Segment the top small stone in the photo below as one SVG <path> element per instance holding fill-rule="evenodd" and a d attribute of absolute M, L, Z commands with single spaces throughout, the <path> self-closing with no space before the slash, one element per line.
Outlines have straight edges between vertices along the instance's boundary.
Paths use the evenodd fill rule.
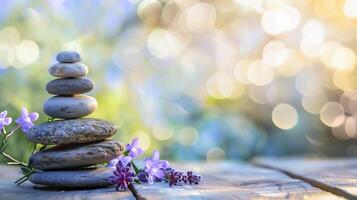
<path fill-rule="evenodd" d="M 80 62 L 81 60 L 80 56 L 77 52 L 71 51 L 62 51 L 64 52 L 61 52 L 56 56 L 56 60 L 61 63 L 69 63 Z"/>

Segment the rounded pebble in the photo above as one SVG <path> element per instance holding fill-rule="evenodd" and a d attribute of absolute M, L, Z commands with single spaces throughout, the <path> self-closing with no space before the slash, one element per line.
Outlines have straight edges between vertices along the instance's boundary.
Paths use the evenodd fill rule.
<path fill-rule="evenodd" d="M 59 95 L 68 95 L 81 94 L 86 93 L 92 91 L 94 87 L 94 83 L 92 80 L 84 78 L 67 78 L 65 79 L 56 79 L 51 81 L 46 85 L 46 89 L 50 94 Z"/>
<path fill-rule="evenodd" d="M 85 65 L 81 63 L 77 62 L 78 63 L 58 63 L 54 65 L 49 68 L 49 72 L 52 76 L 56 77 L 65 78 L 76 78 L 86 76 L 88 73 L 88 67 Z"/>
<path fill-rule="evenodd" d="M 46 101 L 43 107 L 44 112 L 49 116 L 56 118 L 62 118 L 67 119 L 78 118 L 86 116 L 94 112 L 97 107 L 97 102 L 94 98 L 87 95 L 76 95 L 68 97 L 64 96 L 56 96 L 52 97 Z"/>
<path fill-rule="evenodd" d="M 109 177 L 113 175 L 113 168 L 106 168 L 102 168 L 81 170 L 65 171 L 58 171 L 38 172 L 34 173 L 29 177 L 29 181 L 33 183 L 38 185 L 42 185 L 51 187 L 64 188 L 90 188 L 103 187 L 112 185 L 109 180 Z"/>
<path fill-rule="evenodd" d="M 124 149 L 118 142 L 110 140 L 106 140 L 87 144 L 76 144 L 56 146 L 34 154 L 30 157 L 29 164 L 36 169 L 43 170 L 54 170 L 81 167 L 104 163 L 116 158 L 121 155 Z"/>
<path fill-rule="evenodd" d="M 71 51 L 65 51 L 63 52 L 59 52 L 61 53 L 57 54 L 56 59 L 58 62 L 63 63 L 69 63 L 80 62 L 81 60 L 80 56 L 77 52 Z"/>
<path fill-rule="evenodd" d="M 48 145 L 76 144 L 98 141 L 108 138 L 115 134 L 117 127 L 111 122 L 99 119 L 85 118 L 81 119 L 63 120 L 44 123 L 33 127 L 26 133 L 27 138 L 34 143 L 38 143 Z"/>

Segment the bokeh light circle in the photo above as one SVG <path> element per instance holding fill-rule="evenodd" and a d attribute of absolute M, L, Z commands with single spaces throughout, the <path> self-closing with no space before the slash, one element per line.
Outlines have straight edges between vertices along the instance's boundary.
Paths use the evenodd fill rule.
<path fill-rule="evenodd" d="M 342 105 L 336 102 L 327 102 L 323 107 L 320 114 L 320 120 L 326 125 L 332 127 L 337 127 L 341 125 L 344 121 L 345 117 L 344 109 L 343 109 Z"/>
<path fill-rule="evenodd" d="M 298 115 L 297 111 L 294 107 L 289 104 L 281 103 L 283 104 L 279 104 L 273 109 L 272 114 L 272 120 L 275 125 L 281 129 L 287 130 L 292 128 L 297 124 L 298 120 Z"/>

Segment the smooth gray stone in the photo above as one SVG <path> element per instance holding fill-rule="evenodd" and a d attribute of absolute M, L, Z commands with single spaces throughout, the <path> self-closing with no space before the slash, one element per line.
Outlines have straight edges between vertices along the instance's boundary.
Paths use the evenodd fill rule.
<path fill-rule="evenodd" d="M 83 167 L 108 162 L 113 159 L 118 157 L 123 153 L 124 149 L 118 142 L 110 140 L 106 140 L 98 142 L 83 144 L 76 144 L 56 146 L 34 154 L 30 157 L 29 164 L 36 169 L 47 171 L 45 170 L 71 169 L 69 168 Z"/>
<path fill-rule="evenodd" d="M 103 140 L 103 139 L 108 138 L 115 134 L 117 127 L 113 124 L 111 122 L 99 119 L 84 118 L 82 119 L 62 120 L 44 123 L 33 127 L 26 133 L 27 138 L 31 141 L 37 143 L 48 145 L 62 144 L 85 143 Z"/>
<path fill-rule="evenodd" d="M 56 118 L 62 118 L 67 119 L 78 118 L 86 116 L 94 112 L 97 107 L 97 102 L 94 98 L 87 95 L 76 95 L 74 96 L 56 96 L 52 97 L 46 101 L 43 107 L 44 112 L 49 116 Z"/>
<path fill-rule="evenodd" d="M 94 89 L 94 84 L 92 80 L 84 78 L 67 78 L 63 79 L 56 79 L 51 81 L 46 85 L 46 89 L 50 94 L 59 95 L 68 95 L 81 94 L 89 92 Z"/>
<path fill-rule="evenodd" d="M 65 51 L 63 52 L 59 52 L 61 53 L 57 54 L 56 59 L 58 62 L 65 63 L 69 63 L 80 62 L 81 60 L 80 56 L 77 52 L 71 51 Z"/>
<path fill-rule="evenodd" d="M 67 171 L 56 171 L 40 172 L 34 173 L 29 177 L 29 181 L 33 183 L 38 185 L 42 185 L 51 187 L 66 188 L 89 188 L 104 187 L 112 185 L 109 180 L 109 177 L 113 175 L 113 168 L 98 168 L 94 169 Z"/>
<path fill-rule="evenodd" d="M 49 70 L 48 70 L 51 75 L 55 77 L 66 78 L 76 78 L 86 76 L 88 73 L 88 67 L 85 65 L 79 62 L 75 63 L 58 63 L 50 67 Z"/>

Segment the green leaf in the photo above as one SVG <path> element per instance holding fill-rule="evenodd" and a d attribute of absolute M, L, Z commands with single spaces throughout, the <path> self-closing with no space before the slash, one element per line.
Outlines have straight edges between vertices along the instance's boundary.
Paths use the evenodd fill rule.
<path fill-rule="evenodd" d="M 136 175 L 137 174 L 140 172 L 140 171 L 133 161 L 131 161 L 131 163 L 134 169 Z"/>

